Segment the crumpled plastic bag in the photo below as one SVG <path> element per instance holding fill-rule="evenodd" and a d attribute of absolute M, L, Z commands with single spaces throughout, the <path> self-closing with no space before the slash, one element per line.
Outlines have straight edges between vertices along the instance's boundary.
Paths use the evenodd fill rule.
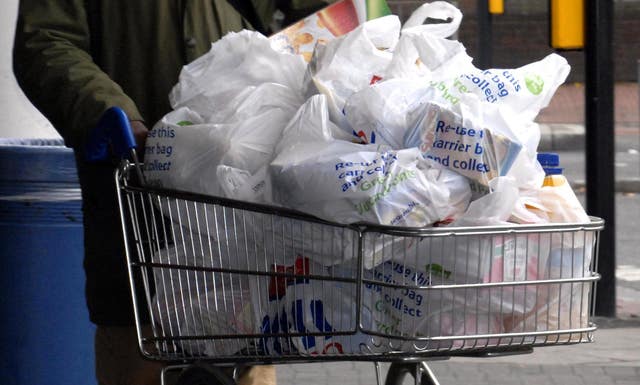
<path fill-rule="evenodd" d="M 304 103 L 305 99 L 298 93 L 293 90 L 289 87 L 281 84 L 269 82 L 247 87 L 239 91 L 234 98 L 227 101 L 207 117 L 202 117 L 209 123 L 227 123 L 238 122 L 247 119 L 271 109 L 283 109 L 293 113 Z"/>
<path fill-rule="evenodd" d="M 391 15 L 368 21 L 349 33 L 329 42 L 325 45 L 318 44 L 311 59 L 305 79 L 307 86 L 307 96 L 319 92 L 326 95 L 332 121 L 348 131 L 348 126 L 342 112 L 346 99 L 355 92 L 367 86 L 378 77 L 382 75 L 391 60 L 392 55 L 391 51 L 397 42 L 401 25 L 397 16 Z"/>
<path fill-rule="evenodd" d="M 542 108 L 547 106 L 552 96 L 568 75 L 570 68 L 565 59 L 556 54 L 551 54 L 539 61 L 514 69 L 496 69 L 480 70 L 475 67 L 462 44 L 415 28 L 404 29 L 397 45 L 391 62 L 381 82 L 396 79 L 411 79 L 417 83 L 429 83 L 436 95 L 431 101 L 440 107 L 460 115 L 460 119 L 467 125 L 472 125 L 476 130 L 485 129 L 510 140 L 508 159 L 497 158 L 493 161 L 501 168 L 491 175 L 479 177 L 465 174 L 485 185 L 493 177 L 503 175 L 513 176 L 523 188 L 533 187 L 540 179 L 540 171 L 535 165 L 535 155 L 541 133 L 533 120 Z M 374 116 L 367 127 L 374 126 L 381 132 L 387 123 Z M 380 134 L 364 130 L 360 135 L 366 137 Z M 425 145 L 415 140 L 404 145 Z M 470 95 L 475 95 L 482 103 L 480 107 Z M 409 131 L 415 130 L 415 126 L 405 128 Z M 511 143 L 522 149 L 519 153 Z M 424 132 L 422 137 L 428 137 L 430 132 Z M 433 155 L 441 159 L 447 155 Z M 378 116 L 385 114 L 378 111 Z M 401 137 L 398 132 L 394 137 Z"/>
<path fill-rule="evenodd" d="M 404 351 L 416 351 L 443 348 L 459 348 L 466 344 L 464 340 L 422 341 L 417 342 L 410 339 L 416 337 L 445 337 L 457 335 L 490 334 L 503 332 L 503 327 L 500 321 L 502 314 L 496 311 L 489 311 L 488 300 L 476 289 L 458 290 L 436 286 L 478 282 L 470 279 L 460 280 L 461 272 L 454 276 L 455 272 L 468 264 L 455 267 L 453 260 L 441 260 L 434 255 L 446 237 L 424 239 L 416 251 L 409 253 L 407 257 L 390 260 L 364 271 L 365 282 L 363 295 L 362 306 L 370 311 L 373 322 L 367 332 L 382 333 L 392 341 L 386 341 L 393 349 Z M 476 341 L 467 341 L 467 348 L 470 343 L 487 344 L 498 344 L 496 339 L 480 339 Z M 383 352 L 390 347 L 380 344 L 375 351 Z M 429 286 L 428 290 L 411 287 L 413 286 Z M 410 340 L 403 341 L 393 337 L 404 337 Z M 468 266 L 477 261 L 470 260 Z M 471 312 L 470 304 L 474 304 Z"/>
<path fill-rule="evenodd" d="M 347 119 L 353 127 L 358 127 L 358 137 L 365 142 L 388 145 L 395 149 L 418 147 L 425 158 L 433 160 L 449 169 L 485 185 L 494 177 L 507 175 L 522 147 L 517 136 L 512 130 L 515 126 L 509 122 L 503 111 L 495 106 L 479 101 L 474 95 L 462 95 L 460 100 L 449 100 L 441 94 L 440 90 L 423 78 L 399 78 L 381 82 L 366 88 L 352 95 L 347 102 L 344 110 Z"/>
<path fill-rule="evenodd" d="M 278 204 L 333 221 L 348 224 L 363 222 L 404 226 L 421 226 L 440 220 L 452 220 L 466 209 L 471 195 L 467 179 L 455 173 L 430 167 L 429 161 L 422 159 L 417 150 L 388 151 L 373 145 L 362 145 L 336 139 L 346 134 L 329 121 L 325 97 L 317 94 L 305 104 L 284 131 L 281 140 L 276 147 L 276 156 L 270 165 L 274 203 Z M 342 264 L 355 258 L 358 245 L 358 234 L 347 226 L 316 226 L 310 223 L 292 223 L 293 219 L 273 217 L 266 220 L 259 220 L 255 223 L 259 246 L 277 255 L 284 253 L 295 243 L 311 259 L 326 266 Z M 388 236 L 374 248 L 365 249 L 362 263 L 369 269 L 391 249 L 401 252 L 412 246 Z M 377 181 L 384 171 L 390 176 L 416 175 L 410 178 L 400 178 L 395 186 L 387 177 L 389 191 Z M 346 175 L 348 171 L 358 170 L 355 158 L 371 163 L 372 167 L 361 166 L 366 177 L 359 179 L 357 175 Z M 336 175 L 336 163 L 343 163 Z M 400 193 L 395 191 L 398 184 L 402 189 Z M 362 191 L 363 184 L 370 187 Z"/>
<path fill-rule="evenodd" d="M 490 103 L 497 103 L 510 109 L 522 120 L 533 121 L 541 109 L 546 107 L 557 89 L 566 79 L 571 67 L 562 56 L 552 53 L 540 60 L 515 69 L 490 69 L 482 70 L 475 67 L 463 44 L 457 41 L 443 38 L 434 34 L 416 29 L 403 30 L 390 64 L 385 73 L 385 79 L 404 77 L 424 77 L 441 85 L 442 90 L 458 100 L 462 94 L 469 92 Z"/>
<path fill-rule="evenodd" d="M 299 56 L 275 51 L 267 38 L 257 32 L 243 31 L 228 34 L 213 44 L 209 52 L 183 68 L 179 81 L 170 93 L 170 101 L 175 110 L 168 114 L 150 131 L 145 152 L 145 169 L 148 181 L 166 188 L 267 203 L 270 195 L 266 171 L 281 132 L 303 102 L 302 85 L 306 64 Z"/>
<path fill-rule="evenodd" d="M 208 121 L 208 117 L 227 105 L 228 101 L 246 91 L 246 87 L 257 86 L 264 83 L 275 83 L 288 87 L 292 94 L 302 95 L 302 88 L 306 65 L 301 56 L 274 50 L 268 38 L 257 32 L 244 30 L 240 32 L 231 32 L 213 44 L 209 52 L 183 67 L 178 82 L 169 95 L 172 108 L 188 107 L 202 116 Z"/>
<path fill-rule="evenodd" d="M 422 5 L 412 12 L 410 16 L 403 25 L 403 31 L 413 28 L 417 30 L 426 31 L 432 34 L 443 37 L 449 37 L 456 33 L 462 20 L 462 14 L 460 10 L 450 3 L 445 1 L 434 1 Z M 441 22 L 422 24 L 429 19 L 439 20 Z"/>
<path fill-rule="evenodd" d="M 261 182 L 265 183 L 264 179 L 256 181 L 251 185 L 240 183 L 239 175 L 253 176 L 261 173 L 265 176 L 266 168 L 273 154 L 273 150 L 282 130 L 296 110 L 290 106 L 280 106 L 283 108 L 271 108 L 249 118 L 230 123 L 208 124 L 203 122 L 196 113 L 184 107 L 167 114 L 150 132 L 145 153 L 145 173 L 149 183 L 158 184 L 165 188 L 233 198 L 241 197 L 253 201 L 265 201 L 264 190 L 255 190 L 254 187 Z M 260 125 L 261 130 L 255 130 Z"/>
<path fill-rule="evenodd" d="M 273 184 L 274 201 L 319 217 L 345 224 L 363 222 L 390 225 L 413 226 L 425 226 L 435 222 L 457 217 L 460 212 L 465 209 L 470 195 L 468 184 L 462 177 L 452 172 L 432 167 L 430 163 L 422 158 L 417 148 L 398 151 L 387 150 L 373 145 L 362 145 L 335 139 L 326 134 L 323 140 L 310 140 L 301 131 L 296 132 L 300 141 L 292 140 L 289 127 L 307 127 L 293 124 L 282 132 L 286 142 L 277 145 L 277 155 L 270 165 Z M 321 122 L 326 121 L 327 110 L 324 96 L 316 95 L 307 102 L 308 113 L 299 115 L 299 119 L 304 122 L 312 121 Z"/>
<path fill-rule="evenodd" d="M 510 225 L 508 221 L 519 196 L 519 191 L 513 179 L 508 177 L 501 177 L 493 179 L 490 183 L 491 193 L 471 202 L 462 216 L 457 220 L 451 223 L 450 226 L 455 227 L 480 226 L 489 226 Z"/>
<path fill-rule="evenodd" d="M 394 149 L 400 149 L 405 148 L 405 137 L 410 130 L 417 126 L 423 115 L 426 104 L 436 99 L 438 95 L 426 80 L 413 78 L 398 78 L 376 83 L 353 94 L 348 98 L 344 107 L 344 114 L 350 126 L 354 127 L 353 133 L 359 141 L 365 143 L 390 146 Z"/>
<path fill-rule="evenodd" d="M 540 131 L 533 119 L 548 103 L 558 86 L 565 80 L 570 70 L 566 60 L 559 55 L 551 54 L 541 60 L 516 69 L 493 69 L 481 71 L 474 66 L 463 45 L 458 41 L 446 39 L 431 31 L 425 25 L 404 29 L 393 52 L 391 62 L 374 84 L 360 89 L 347 98 L 343 109 L 348 125 L 340 125 L 366 143 L 386 144 L 397 149 L 416 146 L 422 149 L 423 155 L 486 186 L 493 177 L 511 175 L 525 187 L 533 186 L 528 181 L 535 163 L 535 154 L 540 138 Z M 458 134 L 458 130 L 438 131 L 437 121 L 453 128 L 459 127 L 484 134 L 475 138 Z M 448 119 L 430 120 L 434 115 L 448 115 Z M 425 117 L 420 124 L 419 116 Z"/>
<path fill-rule="evenodd" d="M 473 67 L 471 57 L 466 53 L 466 49 L 463 44 L 456 40 L 447 39 L 421 27 L 415 27 L 403 30 L 395 49 L 392 59 L 384 74 L 384 79 L 424 77 L 428 80 L 452 80 L 455 76 L 455 72 L 464 69 Z"/>
<path fill-rule="evenodd" d="M 329 275 L 329 269 L 303 256 L 297 256 L 291 265 L 272 265 L 272 271 L 299 275 L 295 278 L 277 277 L 259 278 L 252 283 L 252 295 L 253 308 L 259 310 L 260 327 L 259 333 L 266 335 L 259 339 L 257 346 L 261 354 L 269 356 L 292 355 L 333 355 L 362 353 L 371 340 L 371 336 L 360 333 L 342 335 L 338 333 L 352 332 L 357 329 L 356 321 L 359 310 L 356 300 L 358 288 L 355 284 L 306 278 L 303 275 Z M 366 325 L 370 324 L 371 320 L 368 312 L 362 310 L 360 322 Z M 283 337 L 269 336 L 269 334 L 283 334 Z M 324 335 L 311 335 L 311 333 L 327 333 Z M 290 334 L 302 334 L 297 337 Z"/>

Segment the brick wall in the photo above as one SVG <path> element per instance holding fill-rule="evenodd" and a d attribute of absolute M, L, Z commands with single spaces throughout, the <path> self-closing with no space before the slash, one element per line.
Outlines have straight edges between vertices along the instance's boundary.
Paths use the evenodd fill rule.
<path fill-rule="evenodd" d="M 492 68 L 512 68 L 521 66 L 540 59 L 553 51 L 549 46 L 548 0 L 505 0 L 505 13 L 493 17 L 493 35 Z M 618 81 L 638 81 L 638 60 L 640 60 L 640 0 L 618 0 L 614 2 L 613 45 L 614 79 Z M 452 2 L 463 12 L 463 19 L 457 39 L 465 45 L 470 56 L 477 57 L 478 42 L 476 14 L 478 0 L 460 0 Z M 584 51 L 566 51 L 558 53 L 565 57 L 572 66 L 568 81 L 577 82 L 584 82 Z M 413 10 L 423 3 L 423 1 L 407 0 L 387 0 L 393 12 L 405 20 Z"/>

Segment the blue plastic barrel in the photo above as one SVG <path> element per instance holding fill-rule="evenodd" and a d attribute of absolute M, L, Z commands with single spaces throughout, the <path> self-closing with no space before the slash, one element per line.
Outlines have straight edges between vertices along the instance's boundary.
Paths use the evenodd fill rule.
<path fill-rule="evenodd" d="M 81 198 L 73 152 L 63 146 L 61 140 L 34 140 L 22 139 L 18 142 L 0 138 L 0 248 L 2 260 L 1 275 L 2 326 L 0 330 L 0 383 L 4 385 L 44 385 L 95 384 L 94 355 L 93 342 L 95 330 L 89 319 L 84 297 L 83 244 Z"/>

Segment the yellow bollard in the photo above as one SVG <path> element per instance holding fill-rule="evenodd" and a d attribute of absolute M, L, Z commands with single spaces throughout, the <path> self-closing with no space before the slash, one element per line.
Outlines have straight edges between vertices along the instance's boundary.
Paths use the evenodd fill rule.
<path fill-rule="evenodd" d="M 504 0 L 488 0 L 488 9 L 490 14 L 503 14 L 504 12 Z"/>
<path fill-rule="evenodd" d="M 584 0 L 550 0 L 550 44 L 552 48 L 563 50 L 581 49 L 584 48 Z"/>

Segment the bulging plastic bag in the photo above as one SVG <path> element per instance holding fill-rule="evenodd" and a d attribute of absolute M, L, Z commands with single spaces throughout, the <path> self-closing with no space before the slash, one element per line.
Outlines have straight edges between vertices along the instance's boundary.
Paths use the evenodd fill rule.
<path fill-rule="evenodd" d="M 272 217 L 252 223 L 259 247 L 276 255 L 288 252 L 292 246 L 314 261 L 327 266 L 354 262 L 357 255 L 358 235 L 349 225 L 355 222 L 367 222 L 402 226 L 423 225 L 445 219 L 453 219 L 466 209 L 470 196 L 470 191 L 467 179 L 455 173 L 429 167 L 429 161 L 422 159 L 417 150 L 394 151 L 380 150 L 377 146 L 356 144 L 335 138 L 347 135 L 329 121 L 324 95 L 316 95 L 303 105 L 284 131 L 275 151 L 277 155 L 270 165 L 274 202 L 292 208 L 329 220 L 344 223 L 344 226 L 303 223 L 290 218 Z M 379 242 L 375 249 L 367 249 L 363 256 L 363 264 L 370 269 L 375 260 L 379 260 L 382 250 L 396 249 L 399 253 L 412 246 L 401 242 Z"/>
<path fill-rule="evenodd" d="M 477 175 L 466 175 L 486 185 L 491 178 L 500 175 L 513 176 L 524 189 L 533 186 L 532 179 L 539 180 L 539 172 L 533 178 L 531 172 L 535 167 L 535 154 L 540 138 L 540 132 L 533 120 L 542 108 L 546 107 L 554 93 L 567 77 L 570 68 L 565 59 L 556 54 L 551 54 L 539 61 L 514 69 L 495 69 L 481 70 L 476 68 L 461 42 L 449 40 L 418 29 L 410 28 L 403 31 L 390 64 L 385 73 L 385 80 L 397 78 L 417 79 L 422 78 L 438 91 L 438 99 L 432 101 L 443 109 L 459 114 L 465 126 L 473 124 L 475 130 L 488 129 L 497 137 L 503 137 L 509 140 L 506 159 L 501 159 L 500 149 L 497 149 L 495 163 L 501 168 L 490 175 L 485 175 L 479 179 Z M 423 137 L 429 145 L 429 130 L 423 130 Z M 414 140 L 405 145 L 424 145 Z M 447 154 L 433 155 L 442 161 Z M 482 103 L 478 104 L 470 95 L 476 96 Z M 479 161 L 481 168 L 489 163 Z M 406 127 L 410 132 L 414 127 Z"/>
<path fill-rule="evenodd" d="M 425 77 L 441 85 L 452 98 L 459 99 L 462 94 L 471 93 L 489 103 L 496 103 L 508 108 L 520 119 L 526 121 L 533 121 L 541 109 L 547 106 L 558 87 L 564 82 L 570 71 L 570 66 L 562 56 L 553 53 L 540 60 L 515 69 L 479 69 L 474 66 L 463 45 L 459 42 L 443 38 L 431 33 L 412 28 L 404 30 L 385 75 L 387 79 L 401 77 Z"/>
<path fill-rule="evenodd" d="M 288 87 L 272 83 L 265 83 L 255 87 L 249 88 L 242 100 L 230 103 L 237 114 L 221 111 L 218 116 L 220 123 L 208 123 L 200 115 L 186 107 L 182 107 L 168 114 L 150 130 L 145 149 L 145 174 L 148 184 L 171 190 L 179 190 L 211 196 L 225 197 L 253 202 L 271 202 L 271 187 L 267 172 L 268 164 L 272 158 L 274 148 L 283 128 L 295 113 L 300 101 L 288 91 Z M 210 234 L 210 229 L 204 224 L 217 225 L 219 220 L 209 206 L 205 209 L 192 210 L 178 200 L 166 199 L 157 202 L 164 215 L 169 215 L 177 232 L 184 231 L 181 227 L 203 234 Z M 217 234 L 216 241 L 227 236 Z M 201 224 L 198 228 L 190 224 Z"/>
<path fill-rule="evenodd" d="M 493 69 L 482 71 L 475 68 L 461 43 L 443 38 L 415 27 L 404 30 L 393 54 L 392 60 L 379 82 L 352 94 L 346 101 L 344 110 L 349 126 L 345 127 L 365 142 L 387 144 L 395 148 L 419 146 L 425 156 L 486 186 L 493 177 L 508 175 L 513 176 L 525 186 L 529 187 L 528 178 L 535 163 L 535 154 L 540 138 L 539 129 L 533 120 L 540 110 L 547 105 L 555 90 L 565 79 L 569 70 L 566 60 L 558 55 L 552 54 L 541 60 L 516 69 Z M 468 132 L 477 133 L 475 137 L 469 137 Z M 424 119 L 419 124 L 418 115 Z"/>
<path fill-rule="evenodd" d="M 294 115 L 301 102 L 288 87 L 272 83 L 264 83 L 241 94 L 242 101 L 233 100 L 227 110 L 221 110 L 218 114 L 219 123 L 208 123 L 200 115 L 184 106 L 168 114 L 150 131 L 145 152 L 146 174 L 148 181 L 166 188 L 218 196 L 223 196 L 257 202 L 269 201 L 268 182 L 266 178 L 266 168 L 273 155 L 273 150 L 285 126 Z"/>
<path fill-rule="evenodd" d="M 477 283 L 466 279 L 460 281 L 460 272 L 457 277 L 454 263 L 447 261 L 446 265 L 442 264 L 427 249 L 419 247 L 418 253 L 409 253 L 412 257 L 387 261 L 364 272 L 365 284 L 363 299 L 363 306 L 370 310 L 372 319 L 371 328 L 365 330 L 376 333 L 382 333 L 390 341 L 373 341 L 377 352 L 392 349 L 404 351 L 468 347 L 473 344 L 497 344 L 496 340 L 479 339 L 467 342 L 447 337 L 491 334 L 503 332 L 503 328 L 500 320 L 501 314 L 495 311 L 490 312 L 487 298 L 478 289 L 457 290 L 453 288 L 443 288 L 437 286 L 467 283 Z M 429 336 L 437 340 L 416 342 L 411 339 Z M 436 339 L 446 337 L 441 342 Z M 409 338 L 405 342 L 399 338 Z M 424 290 L 418 286 L 430 288 Z M 469 265 L 477 261 L 471 260 Z"/>
<path fill-rule="evenodd" d="M 244 30 L 237 33 L 231 32 L 213 44 L 209 52 L 184 67 L 180 74 L 179 83 L 172 89 L 169 98 L 173 108 L 188 107 L 206 118 L 227 105 L 228 101 L 245 91 L 247 87 L 255 86 L 265 83 L 275 83 L 288 87 L 292 94 L 302 95 L 302 87 L 306 64 L 301 56 L 277 51 L 273 49 L 269 40 L 259 33 Z"/>
<path fill-rule="evenodd" d="M 461 73 L 459 78 L 469 91 L 474 93 L 490 103 L 499 103 L 511 109 L 516 116 L 525 121 L 533 121 L 541 109 L 547 106 L 558 87 L 564 82 L 570 71 L 570 67 L 565 58 L 557 54 L 550 54 L 543 59 L 515 69 L 490 69 L 486 70 L 474 69 L 466 73 Z"/>
<path fill-rule="evenodd" d="M 427 103 L 437 100 L 438 95 L 430 85 L 428 80 L 424 78 L 399 78 L 376 83 L 353 94 L 348 98 L 344 108 L 344 114 L 350 126 L 354 127 L 352 131 L 354 138 L 364 143 L 388 145 L 395 149 L 405 148 L 405 137 L 408 132 L 413 132 L 424 114 L 424 110 Z"/>
<path fill-rule="evenodd" d="M 329 272 L 325 267 L 299 255 L 291 266 L 279 265 L 272 266 L 273 271 L 298 275 L 294 277 L 271 277 L 267 283 L 265 279 L 260 279 L 262 284 L 254 283 L 253 307 L 261 311 L 260 317 L 261 321 L 260 333 L 266 335 L 259 340 L 258 347 L 262 353 L 268 356 L 291 355 L 333 355 L 361 353 L 369 343 L 371 337 L 357 332 L 357 314 L 360 310 L 357 306 L 356 298 L 358 289 L 357 285 L 309 278 L 304 275 L 325 275 Z M 361 323 L 367 325 L 372 321 L 367 312 L 362 312 Z"/>
<path fill-rule="evenodd" d="M 324 142 L 320 140 L 288 142 L 288 146 L 278 145 L 278 154 L 271 164 L 271 171 L 275 201 L 322 218 L 346 224 L 360 222 L 406 226 L 423 226 L 455 217 L 465 208 L 471 193 L 465 179 L 454 173 L 432 167 L 430 163 L 422 158 L 417 148 L 398 151 L 380 149 L 372 145 L 363 145 L 327 138 Z M 310 114 L 298 116 L 305 121 L 327 121 L 320 115 L 327 114 L 323 96 L 319 95 L 310 99 L 308 103 L 316 107 L 308 109 Z M 283 137 L 288 137 L 288 130 L 284 130 Z"/>

